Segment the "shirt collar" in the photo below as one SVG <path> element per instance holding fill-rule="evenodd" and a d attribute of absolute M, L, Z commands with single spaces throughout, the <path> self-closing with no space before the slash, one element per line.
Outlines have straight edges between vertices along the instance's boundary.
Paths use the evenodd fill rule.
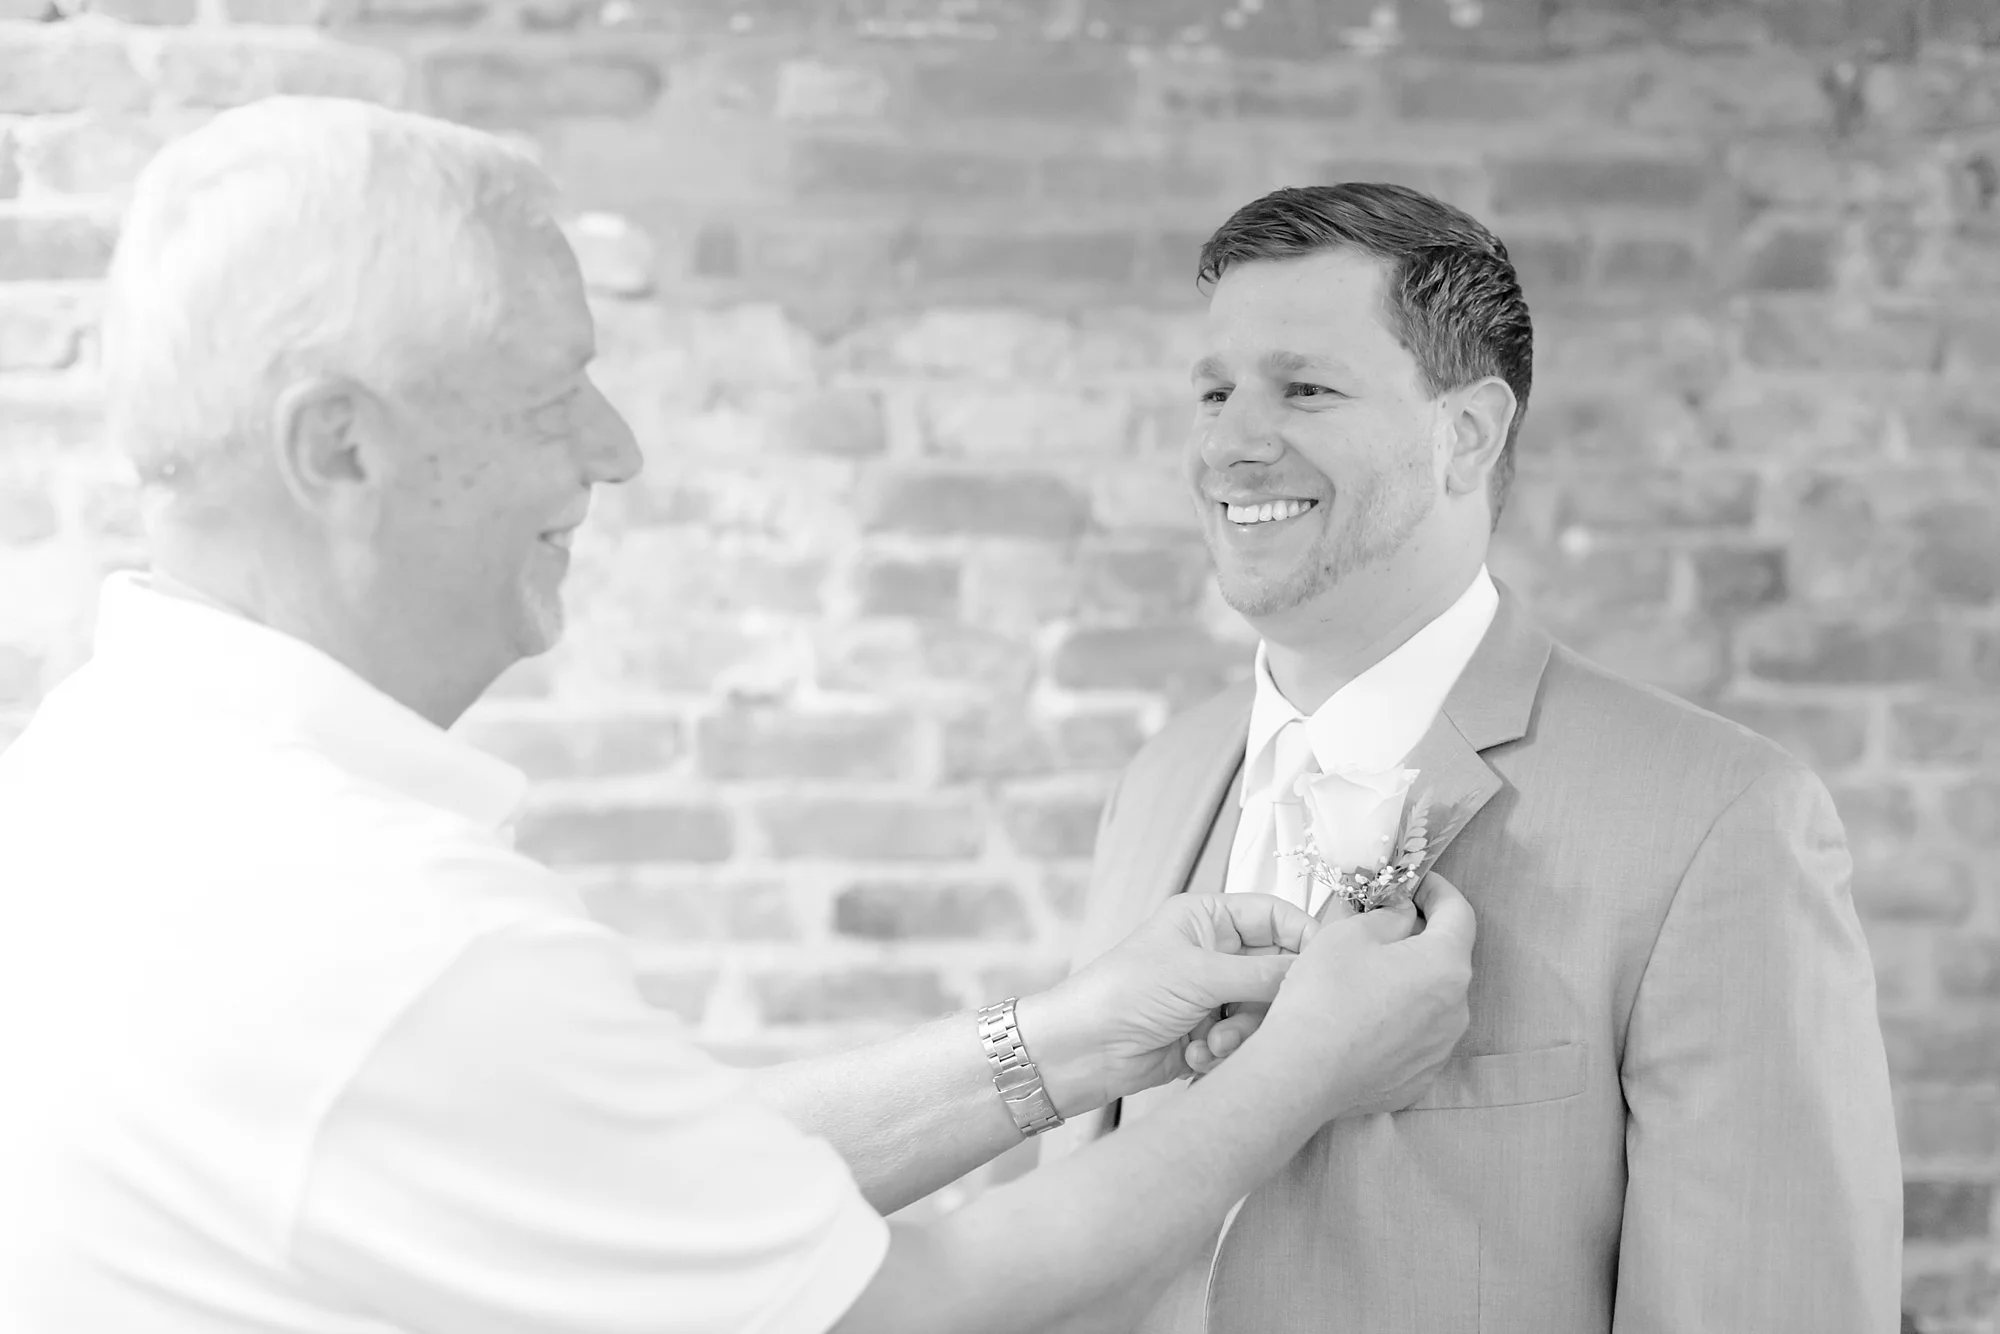
<path fill-rule="evenodd" d="M 1253 701 L 1247 740 L 1243 801 L 1257 797 L 1273 782 L 1274 741 L 1287 723 L 1304 720 L 1315 759 L 1322 772 L 1346 765 L 1374 772 L 1396 766 L 1421 739 L 1492 622 L 1499 600 L 1496 587 L 1484 565 L 1456 601 L 1402 644 L 1335 692 L 1308 719 L 1280 692 L 1270 674 L 1266 645 L 1260 641 L 1255 656 Z"/>
<path fill-rule="evenodd" d="M 99 607 L 92 670 L 167 706 L 247 728 L 264 740 L 305 745 L 358 778 L 496 830 L 513 816 L 526 789 L 523 773 L 453 736 L 384 693 L 318 648 L 212 604 L 162 593 L 135 572 L 121 572 L 106 579 Z"/>

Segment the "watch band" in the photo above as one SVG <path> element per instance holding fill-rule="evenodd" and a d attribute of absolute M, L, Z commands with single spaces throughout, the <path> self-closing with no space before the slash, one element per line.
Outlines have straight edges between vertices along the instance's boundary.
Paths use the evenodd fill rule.
<path fill-rule="evenodd" d="M 1064 1123 L 1045 1090 L 1040 1073 L 1027 1051 L 1016 1022 L 1016 997 L 980 1009 L 978 1019 L 980 1040 L 992 1070 L 993 1083 L 1023 1137 L 1032 1137 Z"/>

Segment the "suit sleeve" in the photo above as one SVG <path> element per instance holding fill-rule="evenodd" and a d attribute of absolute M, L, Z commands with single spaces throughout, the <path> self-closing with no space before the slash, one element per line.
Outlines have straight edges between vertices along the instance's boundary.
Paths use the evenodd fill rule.
<path fill-rule="evenodd" d="M 1637 991 L 1621 1072 L 1626 1101 L 1628 1177 L 1619 1260 L 1614 1334 L 1893 1334 L 1900 1318 L 1901 1167 L 1871 962 L 1850 894 L 1850 857 L 1829 794 L 1809 771 L 1795 763 L 1759 776 L 1720 816 L 1684 873 Z"/>

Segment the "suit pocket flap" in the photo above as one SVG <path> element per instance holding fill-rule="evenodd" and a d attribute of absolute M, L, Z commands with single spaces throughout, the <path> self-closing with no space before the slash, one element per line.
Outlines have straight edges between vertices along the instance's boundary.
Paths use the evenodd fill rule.
<path fill-rule="evenodd" d="M 1583 1090 L 1585 1044 L 1568 1043 L 1532 1050 L 1454 1057 L 1446 1062 L 1423 1097 L 1407 1110 L 1494 1107 L 1541 1102 L 1569 1097 Z"/>

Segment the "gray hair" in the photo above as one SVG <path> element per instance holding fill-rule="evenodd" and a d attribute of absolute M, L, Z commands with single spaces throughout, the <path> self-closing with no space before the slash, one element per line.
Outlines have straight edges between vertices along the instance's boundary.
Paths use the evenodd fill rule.
<path fill-rule="evenodd" d="M 288 96 L 228 111 L 159 152 L 136 181 L 109 276 L 102 336 L 109 430 L 148 481 L 202 471 L 268 430 L 274 399 L 291 381 L 317 374 L 348 376 L 388 397 L 421 393 L 448 378 L 452 364 L 496 335 L 507 302 L 499 236 L 513 223 L 547 216 L 550 184 L 523 151 L 488 133 L 359 101 Z"/>

